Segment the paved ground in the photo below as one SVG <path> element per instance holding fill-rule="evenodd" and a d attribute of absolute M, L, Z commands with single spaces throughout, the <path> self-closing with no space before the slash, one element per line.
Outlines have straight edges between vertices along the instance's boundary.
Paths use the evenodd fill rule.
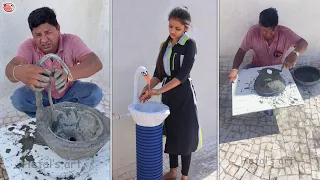
<path fill-rule="evenodd" d="M 231 86 L 226 80 L 228 73 L 220 74 L 220 117 L 219 121 L 220 131 L 220 139 L 219 150 L 220 156 L 219 160 L 220 164 L 220 180 L 242 179 L 246 180 L 263 179 L 284 179 L 288 180 L 301 179 L 305 180 L 312 179 L 320 179 L 320 103 L 320 95 L 320 83 L 312 87 L 299 87 L 299 91 L 305 101 L 305 105 L 279 109 L 275 111 L 275 115 L 271 117 L 267 116 L 262 113 L 254 113 L 233 117 L 231 115 Z"/>
<path fill-rule="evenodd" d="M 6 171 L 3 163 L 1 157 L 0 158 L 0 180 L 8 180 L 9 179 Z"/>
<path fill-rule="evenodd" d="M 217 139 L 216 137 L 212 137 L 205 140 L 203 143 L 204 146 L 197 152 L 193 154 L 192 161 L 189 173 L 189 179 L 192 180 L 216 180 L 217 178 L 217 143 Z M 113 180 L 136 180 L 136 164 L 134 163 L 127 166 L 113 171 Z M 163 165 L 164 172 L 167 172 L 169 169 L 168 155 L 164 154 L 164 158 Z M 178 177 L 179 179 L 181 176 L 181 172 Z M 178 163 L 181 165 L 181 162 Z"/>
<path fill-rule="evenodd" d="M 20 121 L 20 120 L 28 118 L 26 115 L 15 110 L 11 104 L 9 97 L 5 97 L 7 98 L 1 98 L 0 103 L 0 127 Z M 104 109 L 104 111 L 109 112 L 110 107 L 109 104 L 109 97 L 110 93 L 109 92 L 109 88 L 107 88 L 106 83 L 102 83 L 99 81 L 91 81 L 98 84 L 102 87 L 102 88 L 104 92 L 104 96 L 102 102 L 98 105 L 97 109 Z M 9 179 L 2 160 L 1 155 L 0 156 L 0 180 L 7 180 Z M 107 112 L 106 116 L 109 117 L 109 115 Z"/>

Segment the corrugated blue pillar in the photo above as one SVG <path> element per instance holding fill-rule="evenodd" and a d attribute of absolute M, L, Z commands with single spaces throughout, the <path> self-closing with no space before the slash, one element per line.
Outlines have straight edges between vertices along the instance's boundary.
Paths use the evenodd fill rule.
<path fill-rule="evenodd" d="M 136 148 L 137 168 L 137 180 L 162 180 L 163 168 L 163 160 L 162 129 L 162 123 L 158 126 L 152 127 L 147 127 L 136 125 Z"/>

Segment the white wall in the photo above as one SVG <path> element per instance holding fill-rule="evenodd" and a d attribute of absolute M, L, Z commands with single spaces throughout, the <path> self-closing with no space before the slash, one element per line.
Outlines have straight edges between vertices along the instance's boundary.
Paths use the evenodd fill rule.
<path fill-rule="evenodd" d="M 233 60 L 234 55 L 239 47 L 247 31 L 250 26 L 258 23 L 259 17 L 259 13 L 266 8 L 273 7 L 278 10 L 279 20 L 279 24 L 284 25 L 288 27 L 308 41 L 309 45 L 308 49 L 304 55 L 307 56 L 320 56 L 320 35 L 318 32 L 320 28 L 320 11 L 317 9 L 320 5 L 320 1 L 316 0 L 239 0 L 224 0 L 220 2 L 220 53 L 220 57 L 226 60 L 231 58 Z M 248 55 L 253 54 L 250 51 Z"/>
<path fill-rule="evenodd" d="M 1 57 L 0 65 L 4 68 L 0 68 L 0 88 L 1 92 L 6 92 L 0 94 L 0 98 L 11 95 L 18 84 L 14 84 L 9 82 L 4 75 L 5 73 L 5 65 L 11 60 L 20 44 L 27 38 L 32 37 L 28 24 L 27 19 L 30 12 L 35 9 L 43 6 L 47 6 L 54 9 L 57 15 L 58 24 L 60 24 L 62 33 L 72 33 L 77 35 L 84 40 L 88 47 L 95 51 L 103 62 L 105 69 L 98 74 L 104 73 L 105 79 L 109 83 L 109 75 L 107 71 L 109 71 L 109 30 L 108 7 L 109 5 L 108 0 L 96 0 L 94 4 L 89 0 L 80 0 L 76 1 L 72 0 L 49 0 L 45 1 L 41 0 L 30 0 L 26 1 L 18 0 L 12 0 L 16 8 L 13 13 L 5 13 L 1 8 L 0 13 L 0 20 L 1 24 L 0 33 L 1 37 L 0 46 L 0 59 Z M 98 75 L 95 77 L 103 77 Z"/>
<path fill-rule="evenodd" d="M 198 100 L 199 111 L 204 138 L 208 137 L 217 136 L 217 82 L 217 76 L 218 72 L 217 63 L 217 2 L 212 0 L 205 0 L 201 2 L 190 0 L 136 1 L 117 0 L 113 2 L 113 102 L 113 111 L 120 114 L 128 112 L 127 107 L 133 100 L 133 81 L 136 68 L 141 65 L 146 66 L 151 74 L 153 73 L 160 43 L 166 39 L 168 35 L 168 24 L 167 17 L 171 9 L 179 5 L 186 5 L 191 12 L 194 29 L 192 33 L 199 46 L 198 55 L 191 75 L 193 79 Z M 131 117 L 113 121 L 113 170 L 129 164 L 135 162 L 135 124 Z M 140 77 L 140 90 L 145 83 Z"/>
<path fill-rule="evenodd" d="M 93 31 L 92 34 L 96 34 L 93 32 L 97 32 L 97 33 L 93 42 L 92 47 L 92 48 L 101 60 L 103 63 L 104 67 L 101 72 L 97 73 L 93 78 L 104 82 L 108 85 L 106 86 L 109 87 L 110 79 L 110 25 L 111 27 L 110 20 L 110 4 L 109 0 L 100 0 L 100 5 L 102 5 L 98 8 L 100 12 L 98 20 L 99 20 L 98 25 L 94 26 L 92 26 L 91 30 Z"/>

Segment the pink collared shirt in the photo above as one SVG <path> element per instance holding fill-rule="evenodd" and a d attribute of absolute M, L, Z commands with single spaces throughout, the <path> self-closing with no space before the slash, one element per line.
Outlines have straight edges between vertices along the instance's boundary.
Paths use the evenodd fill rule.
<path fill-rule="evenodd" d="M 260 30 L 259 25 L 255 25 L 250 27 L 240 47 L 242 49 L 245 51 L 252 49 L 254 53 L 252 64 L 256 66 L 265 66 L 276 65 L 281 64 L 287 51 L 290 47 L 294 47 L 298 44 L 296 43 L 302 38 L 295 33 L 290 29 L 284 26 L 279 25 L 274 36 L 273 40 L 269 46 L 265 39 L 262 35 Z M 276 51 L 282 52 L 282 55 L 278 57 L 275 56 Z"/>
<path fill-rule="evenodd" d="M 61 34 L 60 36 L 58 50 L 56 54 L 61 57 L 64 62 L 69 68 L 74 66 L 81 62 L 84 56 L 92 52 L 82 40 L 78 36 L 70 34 Z M 24 41 L 20 46 L 17 51 L 16 56 L 24 59 L 30 64 L 37 64 L 40 60 L 45 54 L 37 47 L 32 37 Z M 60 93 L 55 89 L 54 85 L 54 81 L 51 81 L 52 98 L 57 99 L 62 98 L 64 94 L 68 91 L 73 84 L 73 82 L 68 82 L 67 87 L 64 91 Z M 45 61 L 42 65 L 49 70 L 53 71 L 56 69 L 63 69 L 59 62 L 53 59 L 53 61 L 49 60 Z M 48 93 L 47 89 L 44 90 Z"/>

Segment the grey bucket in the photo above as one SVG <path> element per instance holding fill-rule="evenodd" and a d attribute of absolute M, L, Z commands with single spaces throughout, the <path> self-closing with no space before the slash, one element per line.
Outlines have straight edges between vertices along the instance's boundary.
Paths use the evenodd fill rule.
<path fill-rule="evenodd" d="M 43 105 L 42 92 L 35 92 L 37 109 L 36 116 L 36 127 L 37 125 L 36 135 L 40 139 L 54 152 L 64 159 L 71 160 L 78 160 L 94 156 L 110 139 L 110 119 L 108 118 L 102 113 L 96 109 L 83 104 L 71 102 L 64 102 L 53 105 L 50 85 L 48 88 L 48 95 L 50 106 L 44 107 Z M 61 64 L 67 74 L 71 71 L 69 69 L 60 57 L 54 54 L 48 54 L 39 61 L 38 65 L 42 67 L 42 63 L 51 58 L 53 58 Z"/>

